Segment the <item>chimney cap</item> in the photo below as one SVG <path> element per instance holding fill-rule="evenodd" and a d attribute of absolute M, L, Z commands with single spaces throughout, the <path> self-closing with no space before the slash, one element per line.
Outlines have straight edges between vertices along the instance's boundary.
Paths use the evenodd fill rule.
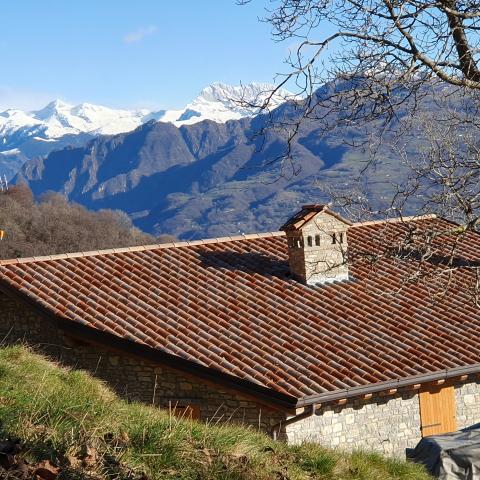
<path fill-rule="evenodd" d="M 327 206 L 329 205 L 321 204 L 308 204 L 302 206 L 302 209 L 310 210 L 320 212 L 329 207 Z"/>
<path fill-rule="evenodd" d="M 323 212 L 333 216 L 347 225 L 351 226 L 353 224 L 351 222 L 345 219 L 335 212 L 329 209 L 329 205 L 317 204 L 309 204 L 303 206 L 301 210 L 288 220 L 280 229 L 284 231 L 292 231 L 299 230 L 302 228 L 319 213 Z"/>

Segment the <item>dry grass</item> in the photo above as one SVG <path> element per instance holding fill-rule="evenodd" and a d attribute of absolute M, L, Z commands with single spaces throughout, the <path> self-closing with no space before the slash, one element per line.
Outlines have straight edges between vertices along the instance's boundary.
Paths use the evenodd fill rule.
<path fill-rule="evenodd" d="M 250 480 L 304 480 L 309 479 L 332 480 L 425 480 L 429 478 L 420 467 L 400 461 L 388 460 L 379 455 L 363 453 L 344 454 L 308 444 L 292 447 L 272 440 L 247 428 L 224 425 L 209 426 L 192 421 L 175 418 L 167 412 L 138 404 L 130 404 L 120 399 L 102 383 L 83 372 L 61 368 L 23 347 L 0 348 L 0 417 L 3 437 L 19 437 L 24 444 L 23 455 L 31 462 L 48 459 L 61 467 L 60 479 L 166 479 L 191 480 L 195 479 Z"/>

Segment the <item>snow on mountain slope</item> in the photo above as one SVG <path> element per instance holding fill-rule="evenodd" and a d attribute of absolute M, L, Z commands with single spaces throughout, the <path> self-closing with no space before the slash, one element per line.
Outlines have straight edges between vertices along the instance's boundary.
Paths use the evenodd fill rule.
<path fill-rule="evenodd" d="M 215 83 L 205 88 L 191 103 L 182 109 L 157 111 L 114 109 L 88 103 L 71 105 L 60 100 L 54 100 L 42 109 L 29 112 L 13 109 L 0 112 L 0 175 L 5 174 L 10 178 L 25 160 L 44 155 L 67 146 L 80 146 L 90 139 L 99 135 L 108 135 L 128 132 L 151 120 L 173 123 L 177 126 L 208 120 L 223 123 L 227 121 L 257 114 L 258 109 L 238 105 L 240 100 L 256 105 L 262 102 L 267 94 L 273 87 L 267 84 L 253 83 L 243 86 L 232 86 L 221 83 Z M 272 107 L 277 106 L 293 96 L 284 89 L 272 99 Z"/>
<path fill-rule="evenodd" d="M 112 109 L 87 103 L 73 106 L 59 100 L 55 100 L 42 109 L 37 111 L 26 112 L 11 109 L 0 113 L 0 136 L 5 144 L 8 137 L 21 129 L 26 129 L 42 138 L 49 139 L 59 138 L 65 135 L 73 135 L 81 133 L 100 134 L 114 134 L 129 131 L 134 129 L 146 121 L 145 117 L 149 116 L 150 112 L 143 110 L 133 111 Z"/>
<path fill-rule="evenodd" d="M 239 118 L 257 114 L 256 109 L 239 105 L 238 101 L 243 100 L 250 103 L 257 104 L 265 99 L 266 93 L 273 88 L 270 84 L 254 83 L 243 86 L 232 86 L 221 83 L 215 83 L 202 90 L 198 97 L 181 110 L 164 110 L 153 112 L 146 110 L 133 110 L 113 109 L 88 103 L 84 103 L 74 106 L 59 100 L 54 100 L 41 110 L 26 112 L 20 110 L 10 109 L 0 113 L 0 141 L 5 145 L 8 141 L 8 137 L 20 130 L 27 130 L 44 139 L 53 139 L 72 134 L 86 133 L 95 135 L 106 134 L 116 134 L 130 131 L 149 120 L 156 120 L 173 123 L 178 126 L 185 124 L 191 124 L 207 119 L 220 123 Z M 272 103 L 273 108 L 292 96 L 284 90 L 279 94 L 275 96 Z"/>
<path fill-rule="evenodd" d="M 178 126 L 184 124 L 192 124 L 205 119 L 209 119 L 219 123 L 223 123 L 229 120 L 238 119 L 244 117 L 253 116 L 258 113 L 258 108 L 247 106 L 244 104 L 261 105 L 273 89 L 273 85 L 262 83 L 252 83 L 247 85 L 233 86 L 221 83 L 215 83 L 202 90 L 198 97 L 192 102 L 187 105 L 183 110 L 166 112 L 160 121 L 170 121 Z M 270 103 L 270 108 L 276 107 L 288 100 L 294 98 L 291 93 L 282 89 L 273 97 Z"/>

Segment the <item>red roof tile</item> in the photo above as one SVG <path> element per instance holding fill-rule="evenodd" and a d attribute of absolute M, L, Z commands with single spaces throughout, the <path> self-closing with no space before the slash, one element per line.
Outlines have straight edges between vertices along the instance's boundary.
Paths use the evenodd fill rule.
<path fill-rule="evenodd" d="M 289 277 L 286 239 L 282 232 L 205 241 L 53 256 L 44 258 L 0 261 L 1 282 L 42 305 L 56 316 L 144 344 L 161 351 L 297 398 L 480 363 L 480 313 L 461 288 L 456 287 L 433 302 L 428 286 L 422 283 L 402 285 L 403 278 L 413 269 L 411 258 L 400 262 L 384 256 L 373 266 L 362 260 L 362 253 L 378 253 L 385 236 L 391 237 L 402 231 L 403 223 L 373 223 L 350 226 L 347 237 L 352 260 L 350 281 L 314 287 L 303 285 Z M 465 261 L 480 258 L 480 235 L 470 232 L 464 239 L 459 251 Z M 443 220 L 427 219 L 422 224 L 449 225 Z M 467 270 L 458 275 L 469 275 Z"/>

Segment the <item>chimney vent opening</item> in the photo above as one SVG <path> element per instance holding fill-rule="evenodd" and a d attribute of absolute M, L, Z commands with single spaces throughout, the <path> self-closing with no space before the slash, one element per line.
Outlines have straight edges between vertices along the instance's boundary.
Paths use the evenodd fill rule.
<path fill-rule="evenodd" d="M 332 239 L 332 244 L 343 244 L 344 238 L 344 233 L 343 232 L 335 233 L 334 233 L 331 235 Z"/>

